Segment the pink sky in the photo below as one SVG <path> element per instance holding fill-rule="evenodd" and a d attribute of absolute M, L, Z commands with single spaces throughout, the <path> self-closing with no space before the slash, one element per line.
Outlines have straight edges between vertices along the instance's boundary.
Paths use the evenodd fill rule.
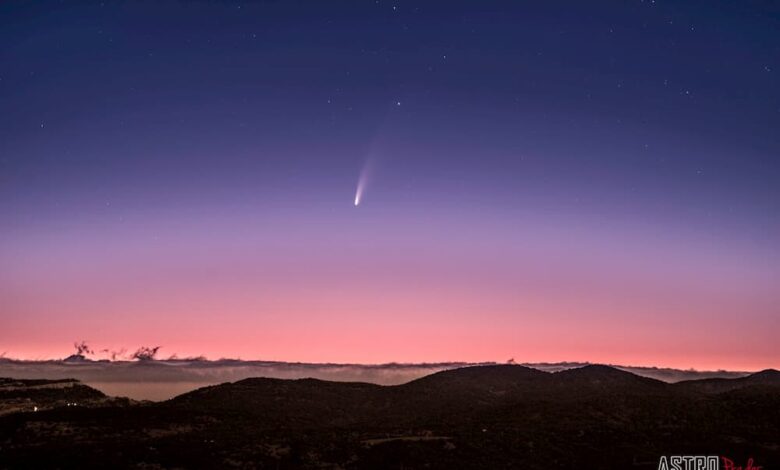
<path fill-rule="evenodd" d="M 510 224 L 492 215 L 467 228 L 459 225 L 458 217 L 478 217 L 477 213 L 445 214 L 436 218 L 411 210 L 403 227 L 381 214 L 335 214 L 334 219 L 284 217 L 248 222 L 229 214 L 157 219 L 154 230 L 131 221 L 120 224 L 83 223 L 5 237 L 0 297 L 3 307 L 0 343 L 8 356 L 32 359 L 66 356 L 73 341 L 85 339 L 96 349 L 134 349 L 141 345 L 163 345 L 162 355 L 198 355 L 291 361 L 364 363 L 446 361 L 580 361 L 687 368 L 752 370 L 778 366 L 777 267 L 754 251 L 742 251 L 681 232 L 665 234 L 626 224 L 607 235 L 591 225 L 578 225 L 575 218 L 539 221 L 532 213 Z"/>

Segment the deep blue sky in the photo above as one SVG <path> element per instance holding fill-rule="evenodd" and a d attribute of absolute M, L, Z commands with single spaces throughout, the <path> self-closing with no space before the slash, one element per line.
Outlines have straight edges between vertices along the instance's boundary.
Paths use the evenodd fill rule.
<path fill-rule="evenodd" d="M 391 166 L 410 179 L 465 178 L 479 188 L 512 193 L 516 186 L 552 179 L 554 200 L 577 196 L 596 204 L 615 205 L 614 197 L 652 206 L 670 204 L 682 212 L 689 203 L 697 211 L 737 213 L 769 231 L 776 227 L 780 105 L 777 59 L 780 54 L 778 6 L 764 2 L 376 2 L 80 2 L 5 2 L 0 9 L 2 66 L 0 132 L 5 198 L 57 198 L 53 190 L 104 190 L 108 199 L 127 182 L 143 178 L 152 190 L 173 184 L 187 186 L 223 175 L 226 184 L 256 169 L 271 179 L 300 178 L 317 185 L 340 185 L 343 173 L 351 178 L 379 134 L 387 147 L 422 144 L 426 155 L 395 156 Z M 287 155 L 262 159 L 247 156 L 249 147 Z"/>

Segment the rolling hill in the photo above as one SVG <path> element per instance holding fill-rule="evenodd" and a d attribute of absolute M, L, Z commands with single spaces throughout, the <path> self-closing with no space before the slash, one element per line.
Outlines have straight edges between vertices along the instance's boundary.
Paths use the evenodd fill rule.
<path fill-rule="evenodd" d="M 533 468 L 657 468 L 659 456 L 672 454 L 725 455 L 737 461 L 751 457 L 766 469 L 780 464 L 780 387 L 776 387 L 778 371 L 765 371 L 740 379 L 669 384 L 606 366 L 591 366 L 551 373 L 514 365 L 468 367 L 440 372 L 401 385 L 385 386 L 352 382 L 333 382 L 311 379 L 290 380 L 255 378 L 198 389 L 161 403 L 91 407 L 55 407 L 46 411 L 14 413 L 0 418 L 0 468 L 28 467 L 45 468 L 83 467 L 206 468 Z"/>

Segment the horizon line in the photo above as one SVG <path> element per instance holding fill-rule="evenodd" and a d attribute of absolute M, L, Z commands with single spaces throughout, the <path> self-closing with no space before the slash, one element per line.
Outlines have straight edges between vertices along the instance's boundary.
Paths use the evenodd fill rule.
<path fill-rule="evenodd" d="M 519 362 L 512 359 L 505 361 L 464 361 L 460 360 L 446 361 L 399 362 L 395 361 L 370 363 L 352 362 L 323 362 L 293 361 L 262 359 L 248 359 L 225 357 L 213 359 L 204 355 L 191 357 L 176 357 L 175 354 L 166 358 L 136 358 L 128 357 L 113 360 L 106 358 L 95 359 L 79 354 L 74 354 L 60 358 L 44 358 L 29 359 L 10 357 L 2 353 L 0 357 L 0 362 L 9 362 L 33 364 L 38 363 L 62 363 L 70 365 L 89 364 L 141 364 L 173 362 L 213 363 L 228 362 L 255 363 L 289 365 L 343 367 L 363 367 L 367 368 L 390 367 L 421 367 L 444 366 L 514 365 L 531 367 L 536 366 L 565 366 L 582 367 L 590 365 L 601 365 L 618 368 L 668 370 L 705 373 L 710 372 L 752 373 L 768 370 L 778 370 L 778 367 L 766 367 L 749 370 L 727 369 L 723 368 L 709 369 L 686 368 L 658 365 L 644 365 L 620 364 L 609 362 L 575 361 L 566 360 L 560 361 Z M 69 362 L 67 359 L 81 357 Z"/>

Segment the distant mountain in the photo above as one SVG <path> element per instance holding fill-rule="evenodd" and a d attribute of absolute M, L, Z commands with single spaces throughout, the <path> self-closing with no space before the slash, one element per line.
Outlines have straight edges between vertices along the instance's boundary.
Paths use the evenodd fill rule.
<path fill-rule="evenodd" d="M 61 360 L 64 363 L 86 363 L 93 362 L 92 360 L 81 354 L 73 354 Z"/>
<path fill-rule="evenodd" d="M 198 389 L 162 403 L 131 406 L 57 407 L 38 413 L 17 413 L 0 418 L 0 468 L 60 468 L 65 461 L 88 467 L 201 468 L 252 468 L 485 469 L 512 468 L 535 469 L 657 469 L 660 455 L 701 454 L 729 455 L 736 459 L 754 458 L 754 463 L 768 469 L 780 467 L 780 394 L 777 371 L 764 371 L 745 378 L 670 384 L 607 366 L 593 365 L 551 373 L 516 365 L 489 365 L 442 371 L 401 385 L 385 386 L 356 382 L 334 382 L 311 379 L 290 380 L 255 378 Z"/>

